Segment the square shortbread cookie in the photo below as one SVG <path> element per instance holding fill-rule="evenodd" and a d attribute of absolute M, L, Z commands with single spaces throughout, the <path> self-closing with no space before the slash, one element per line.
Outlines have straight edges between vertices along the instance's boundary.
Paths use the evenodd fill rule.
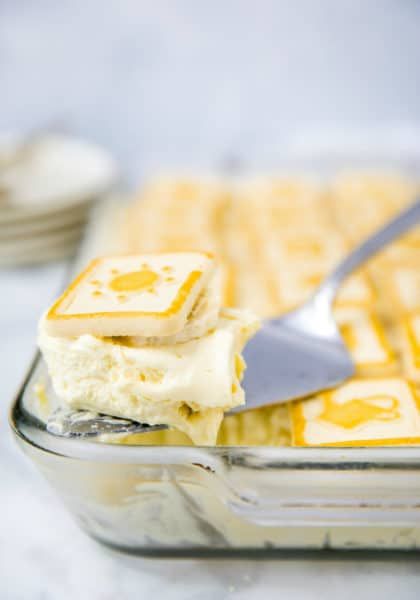
<path fill-rule="evenodd" d="M 47 332 L 52 335 L 76 337 L 85 334 L 101 336 L 166 336 L 178 334 L 185 326 L 187 319 L 199 296 L 214 272 L 215 262 L 211 254 L 196 252 L 178 252 L 157 254 L 100 258 L 91 262 L 84 272 L 76 279 L 48 311 L 45 322 Z"/>
<path fill-rule="evenodd" d="M 336 389 L 322 392 L 307 400 L 298 401 L 292 404 L 291 409 L 293 444 L 297 446 L 346 446 L 401 445 L 420 443 L 420 417 L 418 405 L 418 399 L 415 388 L 402 378 L 354 379 Z"/>

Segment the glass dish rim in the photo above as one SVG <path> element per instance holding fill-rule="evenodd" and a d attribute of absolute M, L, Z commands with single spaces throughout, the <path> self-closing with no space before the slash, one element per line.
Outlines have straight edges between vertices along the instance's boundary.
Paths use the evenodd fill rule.
<path fill-rule="evenodd" d="M 220 461 L 227 462 L 232 466 L 239 466 L 253 468 L 313 470 L 318 469 L 348 470 L 353 469 L 411 469 L 420 470 L 420 446 L 412 445 L 399 446 L 351 447 L 298 447 L 276 446 L 205 446 L 183 445 L 153 445 L 117 444 L 104 441 L 98 442 L 86 440 L 60 438 L 49 433 L 40 421 L 22 407 L 23 394 L 32 382 L 33 374 L 42 360 L 41 353 L 37 350 L 25 376 L 9 408 L 9 424 L 14 434 L 21 442 L 48 454 L 69 458 L 99 462 L 117 462 L 165 464 L 177 464 L 194 463 L 208 466 L 215 469 Z"/>

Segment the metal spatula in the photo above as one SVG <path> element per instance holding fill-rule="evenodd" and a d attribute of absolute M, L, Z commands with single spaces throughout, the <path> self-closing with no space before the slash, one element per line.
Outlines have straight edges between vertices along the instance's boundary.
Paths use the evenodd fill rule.
<path fill-rule="evenodd" d="M 237 412 L 303 397 L 323 389 L 334 387 L 352 375 L 355 369 L 352 359 L 343 341 L 332 313 L 333 301 L 343 280 L 369 258 L 420 220 L 420 200 L 407 209 L 351 252 L 322 283 L 311 298 L 301 307 L 275 319 L 265 321 L 262 328 L 248 344 L 244 353 L 247 366 L 244 381 L 246 404 L 232 411 Z M 61 409 L 50 417 L 46 428 L 52 433 L 69 437 L 91 436 L 114 433 L 136 433 L 165 428 L 167 426 L 150 426 L 112 417 L 96 415 L 82 411 L 70 411 Z"/>

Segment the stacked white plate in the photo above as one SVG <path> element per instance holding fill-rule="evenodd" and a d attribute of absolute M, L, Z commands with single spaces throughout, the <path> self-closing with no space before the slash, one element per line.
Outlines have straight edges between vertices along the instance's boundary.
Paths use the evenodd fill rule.
<path fill-rule="evenodd" d="M 85 224 L 94 201 L 110 189 L 116 180 L 117 172 L 115 163 L 109 155 L 95 145 L 66 136 L 52 135 L 38 135 L 31 140 L 9 136 L 0 138 L 0 266 L 26 265 L 66 258 L 74 254 L 82 237 Z"/>

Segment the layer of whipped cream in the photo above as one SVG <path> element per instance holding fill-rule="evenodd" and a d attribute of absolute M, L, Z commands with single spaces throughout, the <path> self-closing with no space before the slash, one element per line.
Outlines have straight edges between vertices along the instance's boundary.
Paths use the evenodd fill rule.
<path fill-rule="evenodd" d="M 44 317 L 40 322 L 39 341 L 57 395 L 72 408 L 89 410 L 151 424 L 166 424 L 186 433 L 195 444 L 208 445 L 215 444 L 219 428 L 225 412 L 244 403 L 244 392 L 240 384 L 245 364 L 240 354 L 244 345 L 259 327 L 259 320 L 246 310 L 222 309 L 214 329 L 199 338 L 178 344 L 157 346 L 145 346 L 138 343 L 135 338 L 103 338 L 91 335 L 83 335 L 74 338 L 53 336 L 47 330 Z"/>

